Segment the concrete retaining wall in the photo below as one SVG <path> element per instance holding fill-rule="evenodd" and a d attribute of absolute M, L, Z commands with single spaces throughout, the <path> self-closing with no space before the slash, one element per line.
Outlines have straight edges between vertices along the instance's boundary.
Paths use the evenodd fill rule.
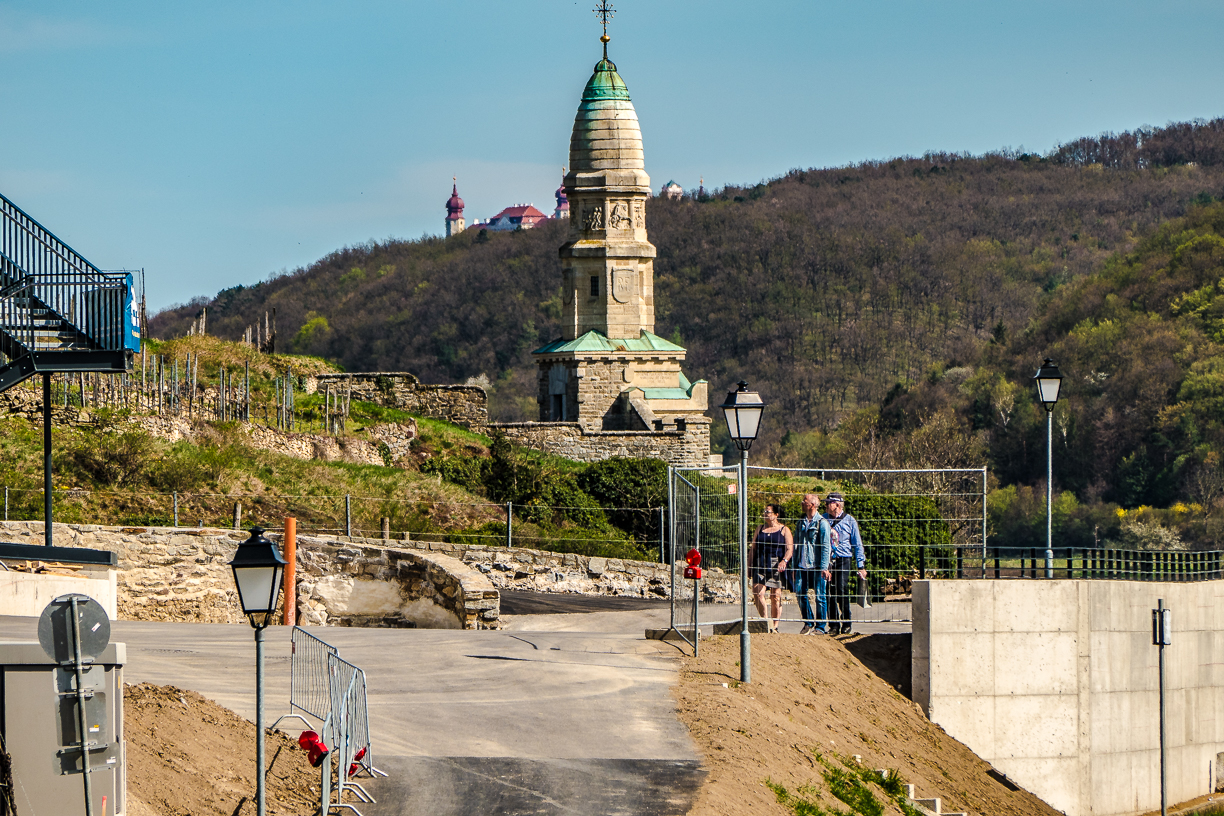
<path fill-rule="evenodd" d="M 1151 611 L 1160 597 L 1173 612 L 1173 645 L 1166 648 L 1169 804 L 1211 793 L 1224 742 L 1224 582 L 1178 583 L 1054 580 L 915 581 L 913 596 L 913 694 L 930 718 L 1017 783 L 1071 816 L 1131 816 L 1160 808 L 1157 647 L 1151 645 Z"/>
<path fill-rule="evenodd" d="M 101 569 L 82 572 L 76 575 L 45 574 L 10 571 L 0 571 L 0 615 L 38 617 L 49 602 L 61 595 L 72 593 L 85 594 L 97 601 L 113 620 L 117 615 L 116 599 L 117 595 L 116 574 L 114 570 Z"/>

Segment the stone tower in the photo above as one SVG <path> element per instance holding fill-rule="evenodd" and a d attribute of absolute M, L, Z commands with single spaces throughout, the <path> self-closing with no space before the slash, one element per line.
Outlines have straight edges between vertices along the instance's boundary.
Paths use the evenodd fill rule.
<path fill-rule="evenodd" d="M 447 215 L 445 221 L 445 237 L 450 237 L 465 230 L 465 222 L 463 214 L 464 203 L 457 193 L 457 179 L 453 178 L 453 186 L 452 195 L 446 203 Z"/>
<path fill-rule="evenodd" d="M 605 34 L 604 58 L 597 63 L 583 93 L 571 136 L 569 170 L 562 185 L 570 210 L 568 241 L 561 246 L 563 321 L 561 338 L 533 352 L 539 367 L 540 421 L 577 422 L 587 431 L 697 431 L 689 425 L 702 425 L 706 449 L 700 456 L 708 456 L 707 382 L 688 380 L 680 369 L 686 349 L 655 335 L 653 262 L 656 252 L 646 233 L 646 200 L 651 194 L 638 120 L 625 83 L 607 56 Z"/>

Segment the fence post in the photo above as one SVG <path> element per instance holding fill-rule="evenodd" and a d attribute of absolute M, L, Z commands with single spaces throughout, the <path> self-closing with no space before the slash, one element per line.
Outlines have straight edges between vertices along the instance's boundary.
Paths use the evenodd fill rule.
<path fill-rule="evenodd" d="M 660 563 L 665 563 L 665 508 L 659 507 L 659 559 Z"/>
<path fill-rule="evenodd" d="M 178 500 L 177 492 L 173 492 L 173 525 L 176 529 L 179 525 Z"/>
<path fill-rule="evenodd" d="M 284 520 L 284 531 L 283 540 L 286 565 L 284 571 L 284 586 L 283 625 L 292 626 L 296 624 L 296 518 L 288 515 Z"/>
<path fill-rule="evenodd" d="M 513 548 L 512 525 L 512 502 L 508 501 L 506 505 L 507 520 L 506 531 L 506 548 Z"/>
<path fill-rule="evenodd" d="M 233 519 L 233 529 L 237 530 L 241 528 L 242 505 L 239 501 L 234 504 Z"/>
<path fill-rule="evenodd" d="M 350 494 L 345 494 L 345 536 L 351 538 L 352 534 L 351 496 Z"/>
<path fill-rule="evenodd" d="M 382 541 L 390 541 L 390 521 L 389 517 L 382 517 L 381 523 Z"/>
<path fill-rule="evenodd" d="M 7 522 L 9 519 L 9 487 L 6 485 L 4 489 L 4 520 Z"/>
<path fill-rule="evenodd" d="M 919 575 L 920 579 L 926 579 L 926 545 L 921 543 L 918 547 L 919 565 Z"/>

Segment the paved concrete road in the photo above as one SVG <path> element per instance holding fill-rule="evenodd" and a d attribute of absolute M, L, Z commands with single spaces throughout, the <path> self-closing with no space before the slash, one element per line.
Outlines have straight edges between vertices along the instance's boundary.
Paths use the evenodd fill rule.
<path fill-rule="evenodd" d="M 486 632 L 318 628 L 312 631 L 337 647 L 342 657 L 366 670 L 375 762 L 391 776 L 368 785 L 379 803 L 361 807 L 366 816 L 413 814 L 681 814 L 687 812 L 702 776 L 694 745 L 676 716 L 669 688 L 676 676 L 675 647 L 642 639 L 641 612 L 544 616 L 580 619 L 624 615 L 633 620 L 631 633 L 596 631 Z M 246 626 L 115 621 L 111 639 L 129 644 L 125 681 L 170 684 L 195 690 L 247 717 L 254 718 L 254 644 L 251 630 Z M 288 712 L 289 670 L 289 630 L 274 626 L 267 634 L 267 695 L 269 719 Z M 0 618 L 0 639 L 36 639 L 36 620 L 31 618 Z"/>
<path fill-rule="evenodd" d="M 646 629 L 667 627 L 669 607 L 666 603 L 575 596 L 531 597 L 518 592 L 509 605 L 515 611 L 553 613 L 505 615 L 501 632 L 314 627 L 312 632 L 338 648 L 342 657 L 366 670 L 375 763 L 390 776 L 366 783 L 379 802 L 360 806 L 366 816 L 445 816 L 452 814 L 637 814 L 664 816 L 687 813 L 703 776 L 694 745 L 675 715 L 669 687 L 676 681 L 676 646 L 642 639 Z M 194 690 L 254 720 L 254 648 L 252 632 L 247 626 L 114 621 L 111 639 L 129 644 L 125 681 L 170 684 Z M 267 710 L 270 722 L 289 711 L 289 630 L 275 626 L 267 632 Z M 0 640 L 36 640 L 36 619 L 0 617 Z M 739 608 L 721 604 L 702 607 L 702 620 L 734 618 Z M 857 631 L 908 631 L 908 624 L 859 624 Z M 296 734 L 301 724 L 290 720 L 284 729 Z M 800 623 L 782 623 L 783 631 L 798 631 Z M 786 607 L 783 617 L 798 617 L 797 608 Z"/>

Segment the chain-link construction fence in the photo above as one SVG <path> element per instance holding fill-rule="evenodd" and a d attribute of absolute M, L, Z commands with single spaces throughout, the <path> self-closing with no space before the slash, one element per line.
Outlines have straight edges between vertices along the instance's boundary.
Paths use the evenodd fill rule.
<path fill-rule="evenodd" d="M 839 625 L 836 604 L 857 623 L 902 623 L 912 621 L 911 588 L 914 579 L 942 577 L 985 577 L 986 477 L 985 468 L 909 470 L 787 469 L 750 466 L 746 506 L 749 547 L 755 538 L 766 503 L 779 506 L 779 521 L 793 532 L 803 517 L 802 498 L 812 492 L 823 498 L 833 490 L 845 496 L 845 513 L 854 517 L 861 533 L 861 549 L 844 532 L 828 575 L 814 569 L 802 574 L 792 566 L 780 576 L 782 608 L 778 615 L 766 604 L 764 616 L 753 604 L 749 608 L 750 618 L 763 617 L 785 622 Z M 740 575 L 740 510 L 738 474 L 734 467 L 673 470 L 670 489 L 675 527 L 671 557 L 679 560 L 690 546 L 699 549 L 704 569 L 731 575 Z M 741 621 L 738 591 L 731 603 L 693 603 L 694 593 L 709 595 L 699 584 L 677 578 L 673 582 L 673 626 L 687 641 L 699 624 L 725 625 Z M 796 586 L 810 598 L 812 618 L 806 620 L 799 610 Z M 838 570 L 848 570 L 845 580 L 839 581 Z M 761 600 L 769 604 L 768 587 Z"/>

